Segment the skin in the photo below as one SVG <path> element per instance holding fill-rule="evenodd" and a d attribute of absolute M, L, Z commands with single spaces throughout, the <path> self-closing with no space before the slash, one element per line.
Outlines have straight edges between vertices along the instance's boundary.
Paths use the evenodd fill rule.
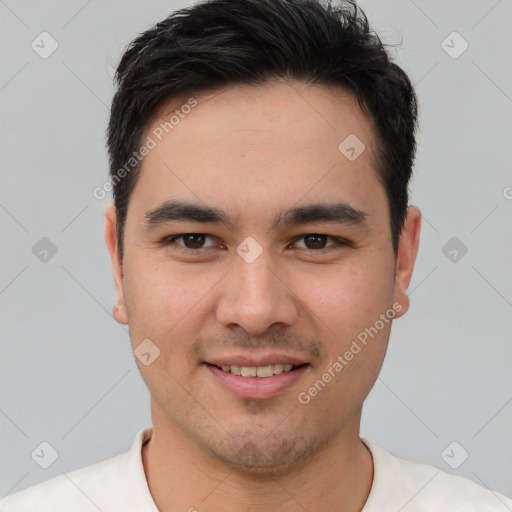
<path fill-rule="evenodd" d="M 256 86 L 231 86 L 197 96 L 198 105 L 145 157 L 140 176 L 131 197 L 126 220 L 124 258 L 120 262 L 116 236 L 116 212 L 112 204 L 106 209 L 105 239 L 112 259 L 117 300 L 113 310 L 116 321 L 129 325 L 132 349 L 148 337 L 161 351 L 149 367 L 136 360 L 150 393 L 154 435 L 141 454 L 151 494 L 160 510 L 245 511 L 362 510 L 371 488 L 373 472 L 372 456 L 359 437 L 362 405 L 376 379 L 385 355 L 392 322 L 388 322 L 306 406 L 298 401 L 298 394 L 309 389 L 350 347 L 353 340 L 395 304 L 397 319 L 409 309 L 407 292 L 418 248 L 421 216 L 419 209 L 410 205 L 396 256 L 393 252 L 386 195 L 379 179 L 374 158 L 375 135 L 369 118 L 358 106 L 352 94 L 343 90 L 282 81 Z M 298 357 L 310 363 L 298 381 L 276 396 L 261 400 L 240 398 L 224 388 L 210 373 L 204 361 L 229 354 L 272 354 L 275 350 Z M 144 214 L 170 198 L 223 209 L 231 218 L 233 225 L 176 220 L 147 229 Z M 297 206 L 341 202 L 366 212 L 365 222 L 311 222 L 288 226 L 272 226 L 276 214 Z M 355 134 L 367 147 L 355 161 L 349 161 L 337 148 L 349 134 Z M 263 249 L 255 261 L 247 263 L 235 250 L 250 235 Z M 183 238 L 166 247 L 162 240 L 185 233 L 206 233 L 205 243 L 186 248 Z M 187 102 L 186 96 L 164 105 L 147 127 L 146 136 L 160 124 L 165 115 Z M 303 237 L 311 232 L 324 235 L 319 244 Z M 331 236 L 349 242 L 339 246 Z"/>

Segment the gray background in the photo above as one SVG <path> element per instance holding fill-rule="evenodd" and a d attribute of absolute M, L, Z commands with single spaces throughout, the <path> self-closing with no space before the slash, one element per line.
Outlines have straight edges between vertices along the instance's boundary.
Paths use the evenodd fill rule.
<path fill-rule="evenodd" d="M 108 177 L 104 135 L 113 88 L 111 78 L 123 48 L 134 35 L 188 2 L 166 1 L 28 1 L 0 0 L 0 89 L 1 155 L 0 220 L 2 233 L 0 279 L 1 342 L 0 449 L 0 497 L 46 479 L 126 451 L 138 430 L 151 424 L 148 393 L 133 361 L 126 327 L 116 323 L 111 316 L 114 294 L 110 262 L 103 238 L 103 212 L 110 199 L 96 200 L 91 191 Z M 421 104 L 421 130 L 412 201 L 423 209 L 424 219 L 419 255 L 410 290 L 412 306 L 408 314 L 394 323 L 387 360 L 365 407 L 362 435 L 399 456 L 424 461 L 512 496 L 512 346 L 510 342 L 512 327 L 512 232 L 510 225 L 512 187 L 511 162 L 512 59 L 511 1 L 361 1 L 382 39 L 403 45 L 392 52 L 416 84 Z M 46 470 L 37 466 L 30 454 L 45 440 L 58 451 L 58 459 Z M 30 46 L 42 31 L 48 31 L 60 46 L 51 56 L 43 60 Z M 469 43 L 469 48 L 456 59 L 447 54 L 440 44 L 455 30 Z M 42 237 L 50 238 L 58 251 L 44 263 L 31 250 Z M 440 454 L 455 440 L 458 444 L 447 451 L 451 464 L 461 462 L 465 449 L 470 457 L 456 469 L 451 469 Z M 448 38 L 452 53 L 461 50 L 461 40 Z M 460 239 L 459 247 L 442 248 L 453 237 Z M 469 250 L 462 257 L 460 242 Z"/>

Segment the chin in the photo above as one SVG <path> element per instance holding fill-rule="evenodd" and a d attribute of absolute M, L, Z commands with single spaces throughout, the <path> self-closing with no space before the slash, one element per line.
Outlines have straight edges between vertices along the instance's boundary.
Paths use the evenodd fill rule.
<path fill-rule="evenodd" d="M 298 461 L 303 457 L 303 451 L 297 446 L 295 440 L 282 440 L 281 445 L 277 446 L 269 447 L 262 444 L 249 441 L 236 449 L 215 451 L 215 456 L 233 470 L 239 473 L 261 477 L 274 477 L 279 475 L 288 474 L 291 468 L 296 466 Z"/>
<path fill-rule="evenodd" d="M 332 441 L 329 437 L 319 437 L 318 432 L 309 437 L 305 437 L 304 432 L 299 433 L 283 430 L 277 435 L 271 428 L 268 432 L 257 432 L 244 430 L 244 433 L 233 431 L 231 437 L 225 435 L 222 441 L 218 438 L 210 439 L 211 443 L 205 443 L 205 447 L 218 459 L 232 470 L 243 474 L 260 478 L 289 475 L 293 471 L 299 470 L 300 466 L 312 458 Z"/>

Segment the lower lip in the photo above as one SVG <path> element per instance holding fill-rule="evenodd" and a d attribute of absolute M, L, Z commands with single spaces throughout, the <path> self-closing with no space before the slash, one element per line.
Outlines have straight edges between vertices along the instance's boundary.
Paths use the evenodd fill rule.
<path fill-rule="evenodd" d="M 219 381 L 223 386 L 234 394 L 245 399 L 264 399 L 273 398 L 292 386 L 304 375 L 309 365 L 303 365 L 293 370 L 268 377 L 242 377 L 222 370 L 215 366 L 208 364 L 204 364 L 213 377 Z"/>

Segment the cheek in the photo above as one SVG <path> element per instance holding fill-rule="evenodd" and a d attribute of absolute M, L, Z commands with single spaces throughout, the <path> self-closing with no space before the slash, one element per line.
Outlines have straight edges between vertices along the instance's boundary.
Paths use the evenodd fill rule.
<path fill-rule="evenodd" d="M 211 292 L 223 274 L 213 270 L 202 273 L 193 265 L 181 265 L 155 258 L 146 257 L 140 255 L 127 262 L 125 293 L 131 340 L 134 347 L 144 339 L 149 338 L 162 348 L 162 361 L 176 357 L 190 348 L 184 340 L 191 340 L 191 335 L 206 318 L 211 305 L 208 301 Z"/>
<path fill-rule="evenodd" d="M 129 277 L 126 283 L 126 299 L 130 328 L 135 329 L 147 337 L 158 336 L 160 330 L 167 326 L 169 329 L 173 322 L 172 311 L 176 312 L 176 306 L 179 306 L 178 294 L 171 283 L 166 280 L 165 274 L 150 265 L 139 264 L 130 266 L 125 274 Z"/>
<path fill-rule="evenodd" d="M 394 284 L 392 266 L 392 262 L 365 262 L 360 261 L 333 266 L 327 273 L 324 268 L 318 275 L 312 275 L 307 279 L 296 279 L 297 287 L 297 294 L 314 314 L 316 318 L 321 320 L 328 337 L 339 334 L 343 339 L 353 336 L 379 319 L 380 314 L 385 313 L 392 303 Z"/>
<path fill-rule="evenodd" d="M 321 337 L 327 353 L 327 360 L 315 373 L 302 391 L 304 400 L 311 399 L 310 405 L 319 411 L 324 423 L 323 428 L 337 428 L 338 418 L 356 412 L 363 402 L 374 384 L 380 370 L 386 351 L 391 328 L 391 322 L 395 312 L 392 307 L 393 289 L 392 280 L 383 270 L 374 268 L 374 273 L 367 268 L 340 269 L 329 279 L 325 279 L 322 293 L 318 291 L 309 294 L 308 307 L 315 313 L 317 326 L 322 332 Z"/>
<path fill-rule="evenodd" d="M 135 323 L 146 323 L 157 327 L 166 325 L 170 326 L 191 307 L 190 303 L 201 290 L 194 289 L 196 283 L 193 279 L 189 281 L 167 263 L 155 259 L 139 256 L 126 263 L 126 270 L 127 281 L 126 286 L 127 304 L 131 320 Z"/>
<path fill-rule="evenodd" d="M 186 392 L 179 383 L 185 382 L 195 368 L 195 364 L 189 356 L 190 344 L 186 341 L 191 339 L 190 334 L 197 323 L 198 305 L 208 289 L 209 280 L 203 281 L 186 276 L 167 263 L 153 261 L 139 256 L 126 264 L 126 298 L 132 348 L 137 356 L 137 347 L 147 338 L 156 346 L 157 357 L 148 365 L 136 356 L 135 360 L 141 375 L 152 395 L 160 405 L 171 404 L 176 413 L 183 403 L 187 403 Z"/>

